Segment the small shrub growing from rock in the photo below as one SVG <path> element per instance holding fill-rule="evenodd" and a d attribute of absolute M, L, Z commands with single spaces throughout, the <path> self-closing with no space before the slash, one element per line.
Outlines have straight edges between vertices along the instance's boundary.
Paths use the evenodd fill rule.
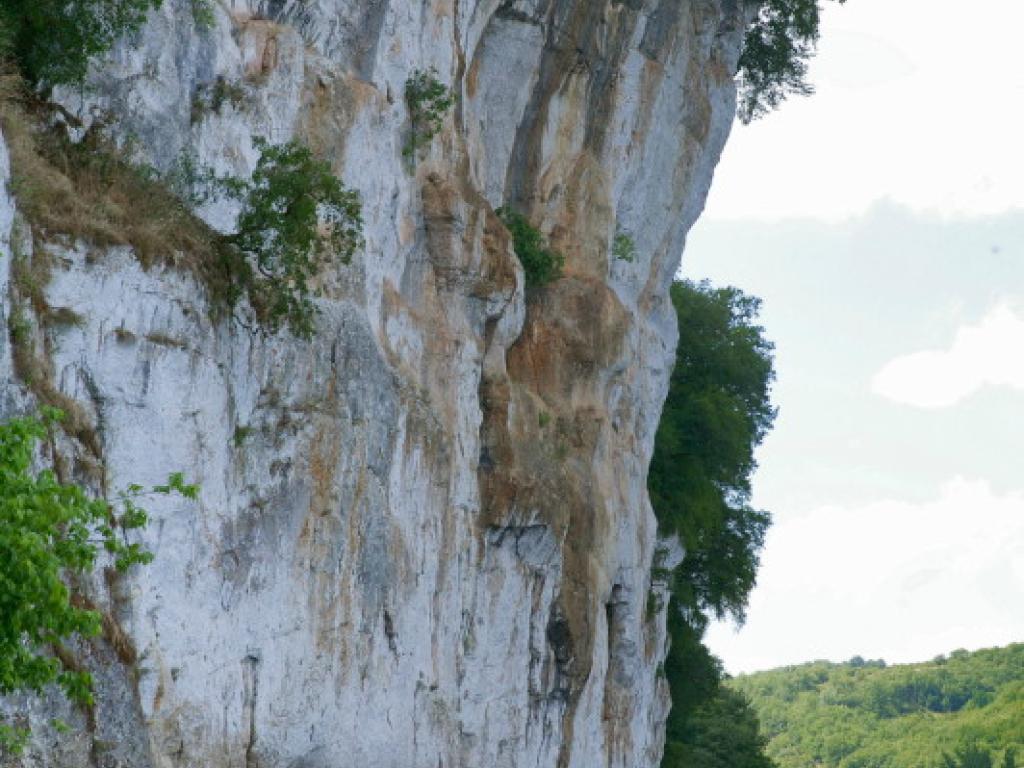
<path fill-rule="evenodd" d="M 633 262 L 636 257 L 636 248 L 633 240 L 628 234 L 620 233 L 614 237 L 612 248 L 612 253 L 613 257 L 619 260 L 627 262 Z"/>
<path fill-rule="evenodd" d="M 346 265 L 363 242 L 361 205 L 358 193 L 345 188 L 326 162 L 315 158 L 309 149 L 295 141 L 273 146 L 258 138 L 255 144 L 262 154 L 250 181 L 231 180 L 230 193 L 242 201 L 236 233 L 225 238 L 225 262 L 247 285 L 250 299 L 260 318 L 272 333 L 286 323 L 297 336 L 308 338 L 312 335 L 316 309 L 310 299 L 310 282 L 331 257 Z M 247 271 L 245 264 L 251 264 L 256 274 Z"/>
<path fill-rule="evenodd" d="M 212 29 L 216 23 L 216 16 L 213 4 L 213 0 L 191 0 L 191 9 L 194 22 L 199 29 L 204 30 Z"/>
<path fill-rule="evenodd" d="M 316 310 L 311 301 L 311 280 L 331 257 L 346 264 L 362 242 L 361 204 L 357 192 L 345 188 L 327 163 L 314 157 L 309 149 L 295 141 L 275 146 L 257 138 L 261 157 L 250 180 L 218 177 L 185 156 L 168 174 L 135 164 L 95 126 L 79 142 L 72 142 L 61 127 L 47 127 L 49 113 L 28 95 L 18 75 L 0 75 L 0 123 L 11 154 L 12 173 L 11 188 L 37 242 L 68 236 L 99 246 L 130 245 L 144 267 L 159 261 L 191 270 L 210 290 L 213 314 L 233 310 L 240 298 L 247 295 L 259 322 L 272 333 L 285 324 L 300 338 L 312 335 Z M 225 237 L 193 214 L 192 208 L 218 197 L 231 197 L 242 203 L 236 233 Z M 15 283 L 40 314 L 46 312 L 43 290 L 49 272 L 25 269 L 26 259 L 14 260 Z M 46 250 L 36 247 L 36 261 Z"/>
<path fill-rule="evenodd" d="M 230 81 L 223 76 L 218 76 L 213 83 L 198 86 L 193 96 L 191 106 L 190 119 L 193 124 L 201 122 L 206 115 L 213 113 L 220 115 L 227 103 L 239 110 L 244 106 L 248 97 L 246 89 L 239 83 Z"/>
<path fill-rule="evenodd" d="M 451 90 L 438 80 L 436 69 L 429 70 L 415 70 L 405 82 L 405 99 L 409 111 L 411 126 L 410 138 L 403 149 L 403 155 L 411 159 L 420 147 L 427 145 L 441 129 L 445 115 L 455 102 Z"/>
<path fill-rule="evenodd" d="M 506 207 L 501 207 L 496 212 L 513 237 L 513 246 L 516 254 L 523 266 L 528 289 L 545 285 L 560 277 L 564 263 L 564 257 L 559 253 L 547 247 L 544 237 L 538 229 L 530 224 L 526 217 Z"/>

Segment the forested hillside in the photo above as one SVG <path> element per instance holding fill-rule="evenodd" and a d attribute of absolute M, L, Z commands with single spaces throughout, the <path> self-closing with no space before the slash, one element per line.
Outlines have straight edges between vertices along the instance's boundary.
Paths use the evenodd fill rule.
<path fill-rule="evenodd" d="M 737 677 L 729 685 L 749 697 L 759 717 L 764 734 L 770 739 L 767 752 L 783 768 L 818 766 L 850 768 L 929 768 L 969 762 L 970 750 L 991 753 L 991 765 L 1014 766 L 1014 755 L 1024 754 L 1024 643 L 970 653 L 960 650 L 925 663 L 887 667 L 883 661 L 865 661 L 857 656 L 842 665 L 821 661 Z"/>

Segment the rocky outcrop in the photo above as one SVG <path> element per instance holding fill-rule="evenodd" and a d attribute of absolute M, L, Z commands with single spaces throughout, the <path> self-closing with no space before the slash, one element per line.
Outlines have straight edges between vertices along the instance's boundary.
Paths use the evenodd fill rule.
<path fill-rule="evenodd" d="M 197 28 L 190 0 L 167 0 L 142 31 L 97 67 L 88 89 L 58 93 L 65 108 L 88 124 L 102 119 L 138 158 L 166 170 L 186 156 L 221 173 L 248 175 L 257 160 L 253 137 L 307 142 L 363 198 L 366 243 L 350 266 L 334 265 L 321 277 L 318 330 L 308 343 L 283 333 L 268 337 L 211 312 L 207 287 L 191 272 L 168 263 L 144 267 L 132 250 L 32 232 L 6 191 L 0 202 L 0 288 L 5 322 L 25 303 L 11 274 L 12 254 L 53 261 L 44 295 L 49 315 L 26 309 L 34 352 L 53 391 L 75 403 L 82 429 L 58 445 L 67 473 L 107 494 L 130 483 L 156 483 L 177 469 L 202 486 L 198 503 L 154 499 L 144 540 L 156 560 L 124 577 L 102 572 L 81 589 L 106 615 L 104 637 L 74 649 L 79 662 L 98 671 L 97 707 L 85 714 L 53 700 L 8 700 L 6 708 L 30 713 L 35 735 L 24 765 L 221 768 L 655 766 L 660 758 L 668 690 L 656 672 L 665 652 L 664 616 L 647 612 L 656 529 L 644 481 L 677 336 L 667 291 L 689 227 L 699 213 L 734 113 L 734 72 L 743 24 L 736 0 L 445 0 L 411 4 L 374 0 L 271 0 L 217 5 L 212 28 Z M 413 162 L 402 155 L 409 129 L 402 89 L 411 72 L 431 67 L 457 96 L 443 129 Z M 522 210 L 566 257 L 564 278 L 528 294 L 507 232 L 493 211 L 503 204 Z M 27 381 L 8 334 L 0 344 L 0 414 L 30 412 L 39 398 L 39 380 Z M 212 226 L 230 228 L 235 210 L 221 201 L 198 211 Z M 611 257 L 614 235 L 627 234 L 636 246 L 632 262 Z M 58 713 L 74 728 L 56 736 L 46 723 Z"/>

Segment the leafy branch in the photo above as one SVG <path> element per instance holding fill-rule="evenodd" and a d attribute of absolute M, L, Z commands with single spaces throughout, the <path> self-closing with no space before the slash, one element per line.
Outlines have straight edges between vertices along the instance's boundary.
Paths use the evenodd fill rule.
<path fill-rule="evenodd" d="M 152 561 L 153 556 L 138 543 L 128 541 L 128 533 L 145 527 L 150 517 L 139 501 L 148 494 L 176 495 L 195 500 L 199 488 L 185 482 L 181 473 L 172 474 L 166 483 L 147 490 L 136 484 L 117 494 L 116 504 L 91 496 L 80 486 L 60 483 L 51 469 L 32 473 L 36 444 L 48 438 L 50 426 L 64 417 L 57 409 L 43 408 L 41 418 L 15 418 L 0 425 L 0 639 L 0 695 L 22 690 L 37 692 L 55 682 L 70 700 L 89 707 L 93 704 L 92 679 L 86 670 L 66 668 L 52 652 L 71 637 L 93 637 L 100 633 L 102 621 L 99 612 L 76 606 L 66 580 L 92 572 L 101 548 L 109 554 L 119 572 Z M 25 744 L 22 729 L 0 726 L 0 745 L 13 752 Z"/>
<path fill-rule="evenodd" d="M 744 48 L 739 61 L 738 80 L 739 94 L 738 117 L 746 124 L 775 110 L 789 95 L 810 95 L 814 88 L 807 82 L 808 62 L 815 52 L 820 33 L 820 0 L 759 0 L 758 13 L 746 33 Z M 847 0 L 836 0 L 843 4 Z"/>

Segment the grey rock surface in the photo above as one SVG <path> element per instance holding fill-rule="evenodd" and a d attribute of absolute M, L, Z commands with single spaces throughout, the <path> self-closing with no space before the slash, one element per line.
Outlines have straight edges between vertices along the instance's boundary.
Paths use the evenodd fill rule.
<path fill-rule="evenodd" d="M 57 94 L 86 124 L 102 119 L 138 159 L 167 171 L 184 157 L 222 173 L 246 176 L 258 160 L 253 138 L 305 141 L 363 198 L 366 244 L 349 266 L 333 264 L 323 278 L 314 340 L 256 333 L 229 319 L 211 320 L 208 290 L 186 269 L 141 265 L 131 248 L 28 236 L 9 190 L 7 151 L 0 147 L 0 309 L 6 322 L 22 298 L 9 270 L 15 250 L 46 249 L 56 263 L 44 298 L 82 318 L 79 324 L 55 324 L 31 314 L 36 351 L 46 357 L 54 388 L 77 403 L 95 439 L 65 437 L 59 446 L 77 479 L 106 494 L 131 483 L 154 484 L 177 469 L 202 486 L 198 502 L 156 498 L 142 539 L 156 560 L 118 579 L 99 571 L 84 589 L 109 618 L 105 637 L 73 649 L 98 678 L 97 708 L 86 714 L 52 698 L 6 700 L 4 709 L 30 715 L 35 734 L 21 766 L 160 768 L 400 768 L 649 767 L 660 761 L 669 696 L 656 671 L 665 654 L 664 615 L 646 615 L 656 531 L 644 481 L 678 334 L 667 293 L 688 229 L 699 214 L 735 112 L 733 79 L 743 24 L 728 0 L 280 0 L 219 2 L 213 28 L 196 28 L 189 0 L 166 0 L 140 33 L 96 65 L 88 88 Z M 564 278 L 526 296 L 522 268 L 494 211 L 503 204 L 524 211 L 566 257 Z M 433 67 L 457 97 L 442 130 L 411 164 L 401 153 L 410 131 L 403 84 L 412 71 Z M 39 392 L 18 373 L 8 333 L 0 335 L 0 418 L 33 411 Z M 230 231 L 237 209 L 216 201 L 198 211 L 213 227 Z M 609 250 L 617 232 L 633 238 L 637 258 L 616 261 Z M 56 715 L 74 727 L 62 736 L 47 725 Z"/>

